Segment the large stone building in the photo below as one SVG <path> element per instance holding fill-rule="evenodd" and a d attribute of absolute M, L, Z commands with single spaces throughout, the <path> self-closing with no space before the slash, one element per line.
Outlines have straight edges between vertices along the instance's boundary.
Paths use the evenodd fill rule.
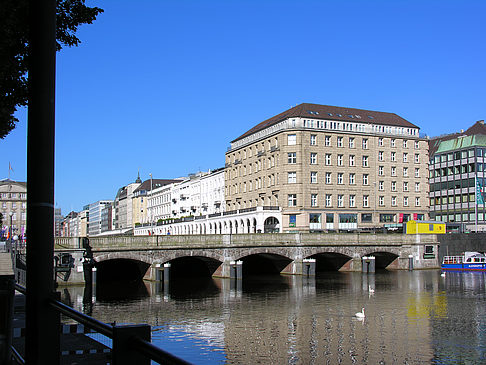
<path fill-rule="evenodd" d="M 430 203 L 430 214 L 433 219 L 451 223 L 462 223 L 469 231 L 486 231 L 486 213 L 484 189 L 486 185 L 486 127 L 483 120 L 477 122 L 465 131 L 441 136 L 430 139 L 429 143 L 430 163 L 429 167 Z"/>
<path fill-rule="evenodd" d="M 139 187 L 142 182 L 139 175 L 135 182 L 122 187 L 118 191 L 115 198 L 114 203 L 114 215 L 113 219 L 114 223 L 114 230 L 121 230 L 129 228 L 133 228 L 133 214 L 132 199 L 134 195 L 134 191 Z"/>
<path fill-rule="evenodd" d="M 401 223 L 410 219 L 427 219 L 429 210 L 428 199 L 428 145 L 426 140 L 419 137 L 419 127 L 393 113 L 311 104 L 301 104 L 262 122 L 231 142 L 231 146 L 226 155 L 225 198 L 227 212 L 261 206 L 280 207 L 282 211 L 281 231 L 353 230 Z"/>
<path fill-rule="evenodd" d="M 13 236 L 24 238 L 26 232 L 27 198 L 27 186 L 26 182 L 15 181 L 8 179 L 0 180 L 0 199 L 2 219 L 2 238 L 6 239 L 10 231 Z"/>

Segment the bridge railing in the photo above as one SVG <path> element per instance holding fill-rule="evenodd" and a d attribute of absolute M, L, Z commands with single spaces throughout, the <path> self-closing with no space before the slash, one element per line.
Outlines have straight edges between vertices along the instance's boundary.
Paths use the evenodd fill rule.
<path fill-rule="evenodd" d="M 327 245 L 346 246 L 361 245 L 384 246 L 388 245 L 392 246 L 437 243 L 437 235 L 414 235 L 394 234 L 386 235 L 350 233 L 256 233 L 254 234 L 232 234 L 210 235 L 182 235 L 138 236 L 115 236 L 93 237 L 89 238 L 90 245 L 93 250 L 100 250 L 109 249 L 118 250 L 122 249 L 173 248 L 198 247 L 231 247 L 286 246 Z M 56 248 L 79 248 L 81 240 L 77 238 L 67 240 L 56 238 Z"/>

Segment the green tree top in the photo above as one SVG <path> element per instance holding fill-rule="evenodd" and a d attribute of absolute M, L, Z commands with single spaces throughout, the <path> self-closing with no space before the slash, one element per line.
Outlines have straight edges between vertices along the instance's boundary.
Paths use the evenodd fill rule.
<path fill-rule="evenodd" d="M 27 106 L 28 94 L 29 38 L 29 19 L 28 0 L 2 0 L 0 10 L 0 139 L 4 138 L 14 129 L 18 119 L 13 116 L 19 106 Z M 57 31 L 56 38 L 58 52 L 64 46 L 77 46 L 80 42 L 75 34 L 79 25 L 84 24 L 91 24 L 103 10 L 97 7 L 89 7 L 85 5 L 85 0 L 57 0 L 57 21 L 56 25 Z"/>

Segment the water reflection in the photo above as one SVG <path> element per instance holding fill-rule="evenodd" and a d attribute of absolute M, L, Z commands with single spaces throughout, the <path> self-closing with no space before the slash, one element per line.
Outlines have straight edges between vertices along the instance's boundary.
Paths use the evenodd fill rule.
<path fill-rule="evenodd" d="M 398 363 L 416 364 L 423 363 L 480 363 L 485 361 L 486 341 L 486 308 L 485 304 L 486 276 L 480 273 L 448 273 L 442 278 L 438 270 L 427 271 L 383 272 L 372 274 L 329 272 L 310 279 L 296 276 L 281 276 L 249 277 L 239 281 L 224 279 L 191 279 L 171 280 L 170 285 L 139 282 L 137 287 L 98 287 L 92 293 L 79 287 L 70 288 L 62 293 L 63 300 L 102 321 L 124 323 L 147 323 L 153 326 L 153 341 L 159 346 L 194 363 L 232 364 L 269 363 L 273 364 Z M 353 315 L 365 307 L 366 317 L 361 321 Z"/>

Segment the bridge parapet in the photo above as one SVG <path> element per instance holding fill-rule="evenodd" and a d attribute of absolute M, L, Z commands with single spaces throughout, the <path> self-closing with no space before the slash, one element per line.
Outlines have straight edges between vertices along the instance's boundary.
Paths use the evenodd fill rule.
<path fill-rule="evenodd" d="M 378 245 L 383 247 L 390 246 L 437 244 L 438 240 L 436 235 L 377 234 L 341 233 L 268 233 L 262 234 L 256 233 L 254 234 L 192 235 L 142 236 L 113 236 L 93 237 L 89 238 L 90 245 L 93 250 L 154 249 L 159 248 L 205 248 L 228 247 L 253 247 L 308 246 L 374 246 Z M 56 248 L 81 248 L 81 238 L 76 237 L 64 238 L 56 238 Z"/>

